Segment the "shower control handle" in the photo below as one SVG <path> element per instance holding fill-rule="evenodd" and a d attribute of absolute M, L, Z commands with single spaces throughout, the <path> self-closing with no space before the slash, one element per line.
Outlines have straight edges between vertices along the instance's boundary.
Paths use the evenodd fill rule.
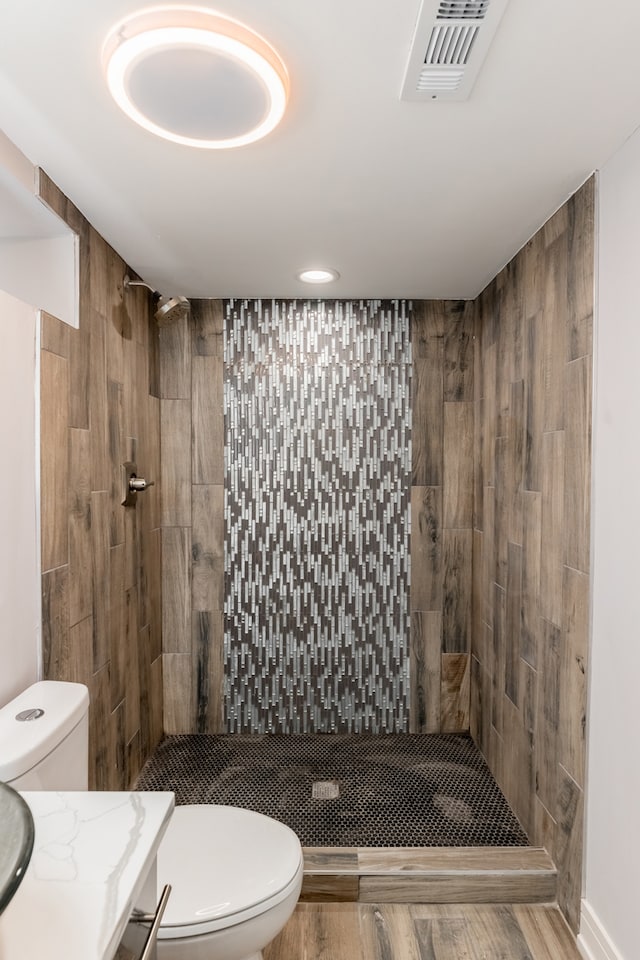
<path fill-rule="evenodd" d="M 122 463 L 121 502 L 125 507 L 135 506 L 137 499 L 137 494 L 154 485 L 154 481 L 150 481 L 137 476 L 137 467 L 134 462 L 129 461 L 123 464 Z"/>
<path fill-rule="evenodd" d="M 129 490 L 132 492 L 142 492 L 152 485 L 154 485 L 154 481 L 148 481 L 142 478 L 139 478 L 135 476 L 131 476 L 129 480 Z"/>

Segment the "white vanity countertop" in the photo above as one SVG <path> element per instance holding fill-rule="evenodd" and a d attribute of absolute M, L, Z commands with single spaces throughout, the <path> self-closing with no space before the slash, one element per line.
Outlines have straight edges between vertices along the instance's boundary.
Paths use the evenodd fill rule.
<path fill-rule="evenodd" d="M 174 808 L 174 794 L 166 792 L 87 792 L 27 792 L 21 793 L 34 815 L 35 839 L 32 856 L 22 883 L 0 919 L 0 960 L 112 960 Z"/>

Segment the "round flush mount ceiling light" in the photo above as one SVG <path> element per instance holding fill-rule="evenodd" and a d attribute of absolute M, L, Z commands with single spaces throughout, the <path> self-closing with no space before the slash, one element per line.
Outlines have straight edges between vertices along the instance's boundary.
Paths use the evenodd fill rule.
<path fill-rule="evenodd" d="M 340 275 L 336 270 L 328 268 L 309 268 L 300 271 L 297 275 L 298 279 L 306 283 L 313 284 L 322 284 L 331 282 L 337 280 Z"/>
<path fill-rule="evenodd" d="M 109 34 L 103 49 L 103 61 L 108 87 L 115 101 L 130 118 L 155 135 L 185 145 L 199 148 L 222 149 L 246 145 L 266 136 L 280 121 L 285 111 L 289 88 L 287 71 L 280 57 L 267 41 L 241 23 L 206 9 L 195 7 L 158 7 L 144 10 L 118 23 Z"/>

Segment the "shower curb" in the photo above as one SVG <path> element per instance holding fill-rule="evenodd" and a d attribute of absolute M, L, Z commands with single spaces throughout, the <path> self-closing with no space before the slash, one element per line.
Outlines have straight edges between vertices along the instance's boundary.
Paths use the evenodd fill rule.
<path fill-rule="evenodd" d="M 304 847 L 305 867 L 301 901 L 315 902 L 424 903 L 552 903 L 556 901 L 557 872 L 554 864 L 544 848 L 523 847 L 409 848 L 338 848 Z"/>

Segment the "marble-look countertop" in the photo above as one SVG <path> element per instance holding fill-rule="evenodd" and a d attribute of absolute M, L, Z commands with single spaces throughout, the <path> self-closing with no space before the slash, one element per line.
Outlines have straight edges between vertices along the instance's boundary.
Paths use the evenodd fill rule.
<path fill-rule="evenodd" d="M 174 794 L 167 792 L 88 792 L 25 792 L 21 794 L 31 810 L 35 825 L 35 838 L 32 856 L 21 885 L 0 918 L 0 959 L 12 960 L 111 960 L 151 867 L 174 806 Z"/>

